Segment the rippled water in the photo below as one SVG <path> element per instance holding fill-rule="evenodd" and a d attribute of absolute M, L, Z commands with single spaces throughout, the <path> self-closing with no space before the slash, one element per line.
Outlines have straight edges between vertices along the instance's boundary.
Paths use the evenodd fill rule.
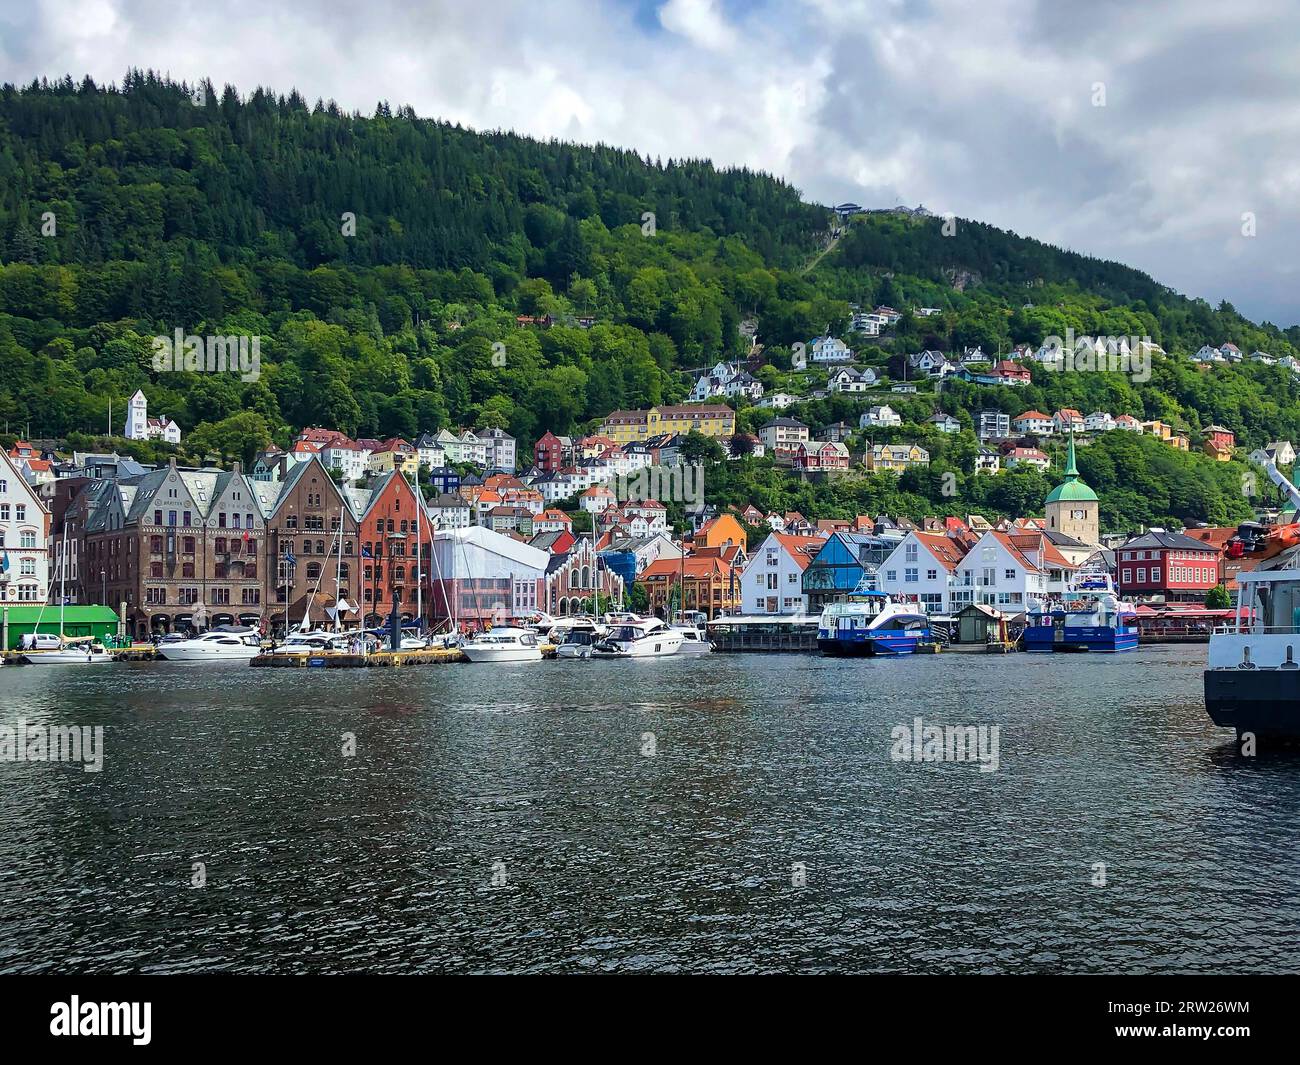
<path fill-rule="evenodd" d="M 1128 656 L 945 656 L 883 661 L 752 655 L 652 662 L 575 662 L 348 671 L 266 670 L 199 664 L 122 664 L 100 669 L 0 668 L 0 720 L 105 726 L 106 762 L 98 775 L 66 765 L 0 764 L 0 971 L 523 971 L 1292 972 L 1300 970 L 1300 755 L 1243 756 L 1203 714 L 1200 647 L 1148 647 Z M 919 716 L 936 723 L 1000 726 L 1000 768 L 892 761 L 890 730 Z M 207 886 L 191 888 L 194 862 L 206 864 Z M 1106 863 L 1107 887 L 1092 886 L 1096 862 Z M 356 735 L 356 757 L 343 757 L 344 732 Z M 792 886 L 797 862 L 807 870 L 804 887 Z"/>

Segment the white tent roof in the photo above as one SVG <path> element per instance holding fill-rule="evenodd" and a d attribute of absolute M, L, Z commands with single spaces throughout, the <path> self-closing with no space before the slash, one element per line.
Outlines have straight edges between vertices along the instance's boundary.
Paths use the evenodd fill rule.
<path fill-rule="evenodd" d="M 434 577 L 465 579 L 538 578 L 544 575 L 549 561 L 549 553 L 482 526 L 474 526 L 467 528 L 438 531 L 433 538 L 434 559 L 429 567 Z"/>

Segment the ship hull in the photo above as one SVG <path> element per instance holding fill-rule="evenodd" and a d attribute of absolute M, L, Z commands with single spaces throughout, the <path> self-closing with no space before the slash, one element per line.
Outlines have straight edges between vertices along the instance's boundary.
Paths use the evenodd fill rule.
<path fill-rule="evenodd" d="M 1085 652 L 1092 651 L 1111 653 L 1132 650 L 1138 646 L 1138 633 L 1136 628 L 1124 629 L 1097 626 L 1065 627 L 1057 638 L 1058 629 L 1048 626 L 1031 626 L 1025 630 L 1023 638 L 1024 649 L 1029 652 Z"/>
<path fill-rule="evenodd" d="M 889 657 L 913 654 L 923 637 L 919 635 L 881 635 L 850 639 L 831 639 L 819 638 L 817 642 L 821 655 L 833 657 Z"/>
<path fill-rule="evenodd" d="M 1235 728 L 1239 737 L 1246 733 L 1274 739 L 1300 739 L 1300 669 L 1211 669 L 1204 672 L 1206 711 L 1217 726 Z"/>

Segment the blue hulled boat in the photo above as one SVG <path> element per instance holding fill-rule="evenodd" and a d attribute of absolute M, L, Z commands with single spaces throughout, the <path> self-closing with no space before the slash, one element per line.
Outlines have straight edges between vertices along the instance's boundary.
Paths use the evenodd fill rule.
<path fill-rule="evenodd" d="M 1120 600 L 1108 572 L 1086 572 L 1076 578 L 1062 603 L 1050 606 L 1038 600 L 1031 600 L 1027 614 L 1027 624 L 1022 637 L 1024 650 L 1032 652 L 1077 652 L 1086 651 L 1117 652 L 1135 649 L 1138 645 L 1138 631 L 1136 611 L 1132 604 Z"/>
<path fill-rule="evenodd" d="M 826 656 L 849 656 L 904 655 L 913 653 L 919 644 L 931 640 L 928 616 L 914 604 L 895 603 L 884 593 L 873 591 L 860 591 L 852 594 L 846 602 L 829 604 L 824 609 L 819 620 L 817 642 L 819 651 Z"/>

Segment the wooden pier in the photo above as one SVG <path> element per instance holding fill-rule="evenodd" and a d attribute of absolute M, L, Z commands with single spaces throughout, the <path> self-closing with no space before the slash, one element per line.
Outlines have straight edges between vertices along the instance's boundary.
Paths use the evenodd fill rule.
<path fill-rule="evenodd" d="M 255 667 L 278 668 L 398 668 L 406 666 L 429 665 L 468 661 L 458 648 L 430 648 L 415 650 L 378 650 L 365 655 L 342 651 L 324 651 L 308 654 L 287 654 L 265 653 L 250 660 L 250 665 Z"/>

